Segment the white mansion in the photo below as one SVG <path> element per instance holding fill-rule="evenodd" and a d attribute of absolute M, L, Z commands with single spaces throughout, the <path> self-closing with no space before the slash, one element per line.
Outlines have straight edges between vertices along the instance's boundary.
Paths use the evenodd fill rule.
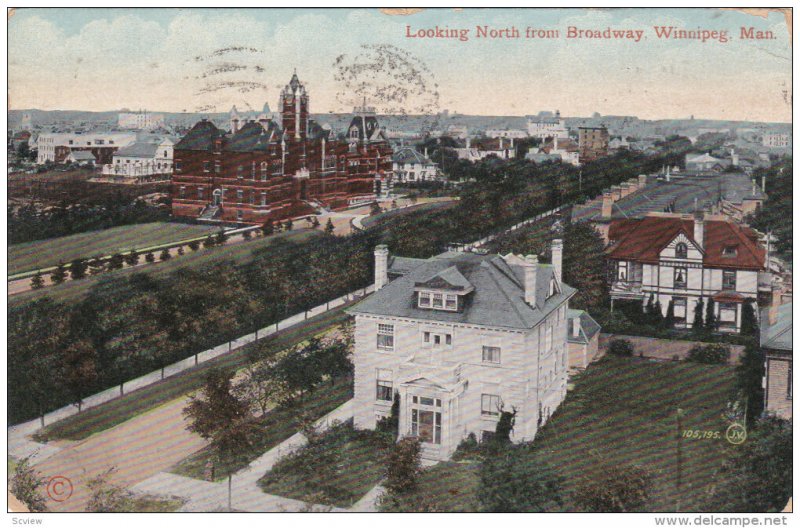
<path fill-rule="evenodd" d="M 561 283 L 562 241 L 557 239 L 553 245 L 553 265 L 538 263 L 536 257 L 481 255 L 469 253 L 447 253 L 428 259 L 390 257 L 386 245 L 375 249 L 375 293 L 347 311 L 355 317 L 355 427 L 373 429 L 381 418 L 389 415 L 395 393 L 400 397 L 399 434 L 421 439 L 424 459 L 445 461 L 471 432 L 481 441 L 494 433 L 501 411 L 517 411 L 512 441 L 531 440 L 566 396 L 567 362 L 567 303 L 576 290 Z"/>

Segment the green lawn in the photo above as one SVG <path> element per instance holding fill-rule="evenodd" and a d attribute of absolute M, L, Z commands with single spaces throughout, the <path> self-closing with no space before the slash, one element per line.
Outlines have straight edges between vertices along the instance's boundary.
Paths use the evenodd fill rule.
<path fill-rule="evenodd" d="M 11 275 L 28 271 L 55 266 L 61 261 L 68 263 L 77 258 L 90 258 L 97 255 L 104 256 L 133 249 L 154 246 L 204 236 L 218 231 L 219 227 L 166 222 L 149 223 L 116 227 L 98 231 L 93 231 L 57 238 L 18 244 L 9 246 L 8 259 L 8 274 Z"/>
<path fill-rule="evenodd" d="M 155 277 L 167 275 L 181 268 L 199 267 L 219 262 L 233 260 L 239 263 L 245 263 L 252 260 L 254 251 L 268 247 L 280 239 L 287 239 L 300 243 L 322 235 L 319 231 L 301 229 L 288 232 L 282 232 L 265 238 L 261 237 L 245 242 L 229 243 L 223 246 L 208 248 L 200 247 L 196 252 L 186 249 L 186 255 L 173 258 L 165 262 L 157 262 L 153 265 L 145 265 L 106 272 L 75 281 L 69 280 L 63 283 L 38 290 L 32 290 L 9 297 L 9 303 L 23 303 L 46 296 L 58 302 L 79 302 L 90 289 L 102 281 L 112 281 L 136 273 L 146 273 Z M 139 262 L 144 262 L 143 255 Z"/>
<path fill-rule="evenodd" d="M 721 466 L 733 448 L 724 438 L 727 422 L 722 416 L 734 388 L 734 367 L 680 362 L 653 362 L 644 360 L 607 357 L 591 366 L 575 380 L 575 387 L 541 431 L 528 452 L 521 450 L 520 464 L 530 463 L 532 472 L 536 470 L 534 459 L 547 458 L 563 478 L 564 511 L 579 511 L 571 496 L 581 478 L 589 474 L 603 461 L 604 465 L 637 465 L 648 471 L 652 479 L 645 511 L 654 512 L 684 511 L 716 511 L 711 496 L 714 487 L 727 485 L 719 475 Z M 431 505 L 441 511 L 474 511 L 479 507 L 473 490 L 477 490 L 479 462 L 441 464 L 425 472 L 419 490 L 401 500 L 394 510 L 419 511 Z M 685 414 L 682 430 L 720 431 L 721 439 L 682 439 L 682 484 L 676 493 L 677 429 L 676 412 L 679 407 Z"/>
<path fill-rule="evenodd" d="M 186 502 L 182 499 L 176 498 L 165 498 L 146 495 L 133 498 L 130 507 L 130 512 L 135 513 L 165 513 L 177 511 Z"/>
<path fill-rule="evenodd" d="M 217 460 L 213 446 L 206 447 L 183 460 L 173 467 L 169 472 L 197 479 L 205 479 L 206 463 L 213 460 L 215 464 L 215 480 L 224 480 L 229 473 L 234 473 L 299 431 L 302 427 L 301 418 L 316 420 L 324 416 L 352 398 L 352 379 L 338 381 L 333 387 L 327 382 L 300 402 L 290 405 L 277 407 L 264 416 L 257 419 L 256 433 L 250 438 L 251 448 L 243 452 L 234 460 L 221 463 Z"/>
<path fill-rule="evenodd" d="M 459 462 L 449 461 L 440 463 L 425 469 L 421 473 L 418 480 L 418 489 L 413 493 L 396 498 L 397 503 L 386 499 L 380 505 L 380 511 L 385 512 L 475 512 L 479 510 L 480 506 L 477 500 L 477 495 L 479 487 L 479 463 L 473 461 Z"/>
<path fill-rule="evenodd" d="M 72 440 L 82 440 L 93 434 L 110 428 L 172 400 L 186 395 L 202 387 L 209 369 L 215 367 L 238 369 L 245 365 L 249 360 L 248 354 L 256 347 L 267 347 L 275 353 L 302 342 L 316 335 L 321 335 L 348 318 L 342 306 L 320 315 L 254 343 L 214 359 L 157 383 L 134 391 L 115 399 L 49 425 L 37 432 L 33 437 L 40 442 L 63 439 Z"/>
<path fill-rule="evenodd" d="M 424 203 L 400 209 L 393 209 L 362 219 L 362 225 L 367 229 L 387 223 L 388 221 L 409 215 L 436 210 L 450 208 L 459 203 L 454 199 L 453 201 Z"/>
<path fill-rule="evenodd" d="M 391 444 L 391 436 L 374 431 L 356 430 L 350 422 L 333 427 L 321 435 L 319 439 L 282 459 L 257 482 L 265 493 L 344 508 L 350 507 L 383 479 L 385 471 L 384 454 Z"/>

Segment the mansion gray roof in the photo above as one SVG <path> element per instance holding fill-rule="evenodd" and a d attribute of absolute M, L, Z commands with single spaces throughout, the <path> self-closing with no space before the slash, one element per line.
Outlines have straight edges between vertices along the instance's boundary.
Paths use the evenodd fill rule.
<path fill-rule="evenodd" d="M 426 260 L 395 257 L 389 259 L 389 276 L 398 277 L 350 309 L 348 313 L 400 317 L 414 319 L 507 328 L 519 330 L 529 330 L 539 324 L 547 314 L 559 306 L 576 292 L 573 288 L 562 283 L 558 292 L 548 298 L 550 283 L 554 275 L 553 267 L 548 264 L 538 264 L 534 307 L 524 301 L 524 272 L 522 266 L 510 265 L 502 256 L 449 252 Z M 415 288 L 434 279 L 443 280 L 457 287 L 472 287 L 462 311 L 454 312 L 418 308 L 415 301 Z"/>
<path fill-rule="evenodd" d="M 395 151 L 393 158 L 393 162 L 398 163 L 407 163 L 427 165 L 433 164 L 433 162 L 415 149 L 410 147 L 402 147 Z"/>

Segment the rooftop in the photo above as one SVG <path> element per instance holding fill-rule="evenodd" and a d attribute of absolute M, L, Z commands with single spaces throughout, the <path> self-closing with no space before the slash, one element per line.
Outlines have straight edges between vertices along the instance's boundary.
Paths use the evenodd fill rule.
<path fill-rule="evenodd" d="M 792 302 L 782 305 L 777 308 L 777 316 L 775 324 L 769 325 L 769 307 L 764 308 L 761 312 L 761 330 L 760 343 L 761 347 L 778 350 L 792 351 Z"/>

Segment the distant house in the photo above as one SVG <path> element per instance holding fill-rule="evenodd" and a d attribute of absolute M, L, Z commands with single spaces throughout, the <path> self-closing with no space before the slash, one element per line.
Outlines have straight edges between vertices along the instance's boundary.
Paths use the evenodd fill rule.
<path fill-rule="evenodd" d="M 694 217 L 656 216 L 612 221 L 609 232 L 610 245 L 606 253 L 612 270 L 610 290 L 613 305 L 614 300 L 632 300 L 645 305 L 651 297 L 660 303 L 663 315 L 667 315 L 669 304 L 673 306 L 675 327 L 691 329 L 697 301 L 702 300 L 706 306 L 710 299 L 714 301 L 714 310 L 718 331 L 739 332 L 741 328 L 742 306 L 746 303 L 754 303 L 758 296 L 758 274 L 765 270 L 765 253 L 754 230 L 727 221 L 707 220 L 700 213 Z"/>
<path fill-rule="evenodd" d="M 169 180 L 173 167 L 173 151 L 177 138 L 168 136 L 143 138 L 132 144 L 118 150 L 114 155 L 111 163 L 103 166 L 102 175 L 117 180 L 122 179 L 134 181 L 138 183 L 165 180 Z"/>
<path fill-rule="evenodd" d="M 535 138 L 545 139 L 554 138 L 560 138 L 564 139 L 568 138 L 568 130 L 565 124 L 565 120 L 561 117 L 560 112 L 556 110 L 555 114 L 549 111 L 541 112 L 536 116 L 530 117 L 527 122 L 528 136 Z"/>
<path fill-rule="evenodd" d="M 731 165 L 731 161 L 721 158 L 714 157 L 709 153 L 704 153 L 702 154 L 687 154 L 685 158 L 685 167 L 687 171 L 722 171 Z"/>
<path fill-rule="evenodd" d="M 582 370 L 586 368 L 592 360 L 596 357 L 598 352 L 599 336 L 601 327 L 586 311 L 574 309 L 569 309 L 567 313 L 568 321 L 567 327 L 568 355 L 568 366 L 570 370 Z"/>
<path fill-rule="evenodd" d="M 409 147 L 402 147 L 395 151 L 392 159 L 393 163 L 393 170 L 396 183 L 431 181 L 436 181 L 441 179 L 441 174 L 436 164 L 429 159 L 427 155 L 427 148 L 425 154 L 420 153 L 416 149 Z"/>
<path fill-rule="evenodd" d="M 69 164 L 76 164 L 82 166 L 94 166 L 97 160 L 93 154 L 89 151 L 73 151 L 68 154 L 64 160 L 64 163 Z"/>
<path fill-rule="evenodd" d="M 54 163 L 63 163 L 71 152 L 80 151 L 91 152 L 98 164 L 110 163 L 114 153 L 120 148 L 136 142 L 136 134 L 132 132 L 124 133 L 112 132 L 82 133 L 41 133 L 37 139 L 37 164 Z"/>
<path fill-rule="evenodd" d="M 761 310 L 760 335 L 760 345 L 765 353 L 765 375 L 764 379 L 765 405 L 765 410 L 786 419 L 792 420 L 792 387 L 793 377 L 792 338 L 792 303 L 780 304 L 780 300 L 774 298 L 772 305 Z"/>
<path fill-rule="evenodd" d="M 516 423 L 512 435 L 513 442 L 532 440 L 566 396 L 567 362 L 567 303 L 576 290 L 561 282 L 562 243 L 559 239 L 553 243 L 553 265 L 538 264 L 535 255 L 529 257 L 448 253 L 427 259 L 391 257 L 385 245 L 375 249 L 375 293 L 348 310 L 355 318 L 354 426 L 373 430 L 382 418 L 389 416 L 394 399 L 399 397 L 399 436 L 415 436 L 422 442 L 422 457 L 431 460 L 447 460 L 462 440 L 472 433 L 481 441 L 491 438 L 503 411 L 516 412 Z"/>
<path fill-rule="evenodd" d="M 472 138 L 466 138 L 466 147 L 454 149 L 459 159 L 464 159 L 473 162 L 479 161 L 490 156 L 495 156 L 501 159 L 513 159 L 516 155 L 516 151 L 514 145 L 514 138 L 506 139 L 501 137 L 487 139 L 477 140 L 475 145 L 472 145 Z"/>

